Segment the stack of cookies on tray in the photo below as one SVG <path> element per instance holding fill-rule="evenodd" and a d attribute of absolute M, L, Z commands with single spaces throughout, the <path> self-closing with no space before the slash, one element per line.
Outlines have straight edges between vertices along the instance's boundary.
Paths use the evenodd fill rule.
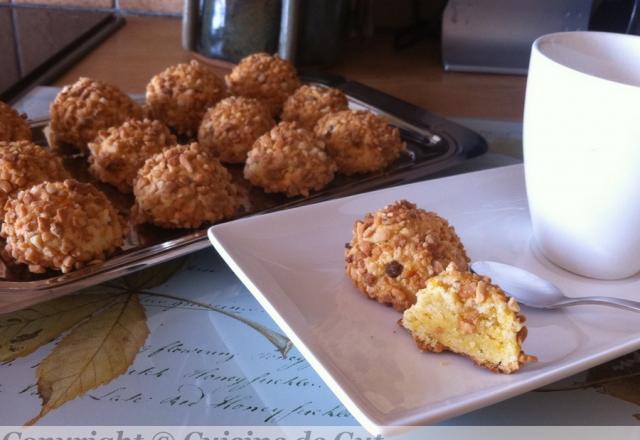
<path fill-rule="evenodd" d="M 0 234 L 5 240 L 5 255 L 36 273 L 52 270 L 66 272 L 99 263 L 120 250 L 132 225 L 148 223 L 163 228 L 199 228 L 237 215 L 248 208 L 247 194 L 230 173 L 230 167 L 242 167 L 243 183 L 288 197 L 307 196 L 326 187 L 337 174 L 351 175 L 382 170 L 398 159 L 406 148 L 397 129 L 372 112 L 349 110 L 346 95 L 335 88 L 302 84 L 294 65 L 278 57 L 262 53 L 247 56 L 223 79 L 197 60 L 172 66 L 152 77 L 147 86 L 145 103 L 140 105 L 112 84 L 84 77 L 62 89 L 51 105 L 46 147 L 33 144 L 26 117 L 0 102 L 0 206 L 2 213 Z M 70 155 L 84 157 L 85 168 L 99 186 L 74 179 L 62 160 Z M 105 186 L 133 198 L 129 210 L 117 209 L 103 191 Z"/>

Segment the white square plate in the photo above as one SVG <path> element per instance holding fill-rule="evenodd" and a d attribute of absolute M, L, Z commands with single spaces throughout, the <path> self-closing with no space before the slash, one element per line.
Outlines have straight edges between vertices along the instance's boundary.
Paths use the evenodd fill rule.
<path fill-rule="evenodd" d="M 544 311 L 522 308 L 528 319 L 529 336 L 525 343 L 525 352 L 539 356 L 538 363 L 528 364 L 512 375 L 500 375 L 476 366 L 466 358 L 451 354 L 422 353 L 416 348 L 409 334 L 397 324 L 400 314 L 367 298 L 354 287 L 344 271 L 344 244 L 350 240 L 353 222 L 368 213 L 400 199 L 407 199 L 448 219 L 460 236 L 472 260 L 496 260 L 520 266 L 549 279 L 573 297 L 600 294 L 632 299 L 640 297 L 640 276 L 620 281 L 598 281 L 579 277 L 557 268 L 536 255 L 530 245 L 531 233 L 522 166 L 517 165 L 397 187 L 214 226 L 208 232 L 213 245 L 276 322 L 287 334 L 337 396 L 365 428 L 374 433 L 388 434 L 395 427 L 428 424 L 498 402 L 560 379 L 640 348 L 640 314 L 597 306 L 583 306 L 557 311 Z"/>

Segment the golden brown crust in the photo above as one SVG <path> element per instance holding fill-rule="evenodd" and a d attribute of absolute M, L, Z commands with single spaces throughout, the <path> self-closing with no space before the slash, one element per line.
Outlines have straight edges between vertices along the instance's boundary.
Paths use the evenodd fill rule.
<path fill-rule="evenodd" d="M 198 131 L 198 142 L 202 147 L 211 149 L 223 163 L 244 163 L 248 152 L 257 138 L 271 129 L 276 124 L 270 113 L 263 103 L 255 99 L 243 97 L 228 97 L 219 102 L 216 106 L 208 110 L 203 118 Z"/>
<path fill-rule="evenodd" d="M 151 118 L 160 120 L 179 134 L 193 136 L 197 134 L 198 128 L 204 114 L 208 108 L 214 105 L 226 95 L 224 83 L 215 73 L 197 61 L 193 60 L 189 63 L 177 64 L 166 69 L 152 78 L 146 88 L 146 101 L 148 114 Z"/>
<path fill-rule="evenodd" d="M 451 261 L 466 270 L 469 261 L 464 248 L 454 229 L 447 221 L 436 214 L 418 208 L 410 202 L 403 200 L 394 203 L 377 212 L 367 214 L 363 220 L 356 221 L 353 230 L 353 237 L 345 252 L 346 271 L 357 287 L 370 298 L 382 303 L 392 305 L 397 311 L 403 311 L 415 303 L 415 293 L 426 285 L 427 279 L 443 271 Z"/>
<path fill-rule="evenodd" d="M 87 145 L 90 151 L 89 164 L 89 170 L 100 181 L 111 184 L 124 193 L 131 193 L 133 182 L 137 174 L 138 169 L 142 167 L 146 159 L 168 147 L 177 144 L 177 140 L 167 127 L 160 122 L 147 119 L 141 120 L 130 119 L 119 126 L 100 131 L 97 137 Z"/>
<path fill-rule="evenodd" d="M 0 102 L 0 141 L 5 142 L 10 142 L 22 140 L 32 141 L 32 134 L 25 114 L 21 115 L 9 105 L 1 101 Z"/>
<path fill-rule="evenodd" d="M 137 202 L 134 208 L 134 220 L 139 223 L 148 222 L 167 228 L 196 228 L 206 223 L 210 223 L 231 217 L 237 213 L 243 201 L 241 191 L 231 182 L 231 175 L 209 151 L 194 143 L 188 145 L 178 145 L 167 149 L 149 158 L 138 172 L 134 185 L 134 194 Z"/>
<path fill-rule="evenodd" d="M 261 187 L 267 192 L 281 192 L 289 196 L 301 195 L 306 196 L 312 191 L 324 188 L 334 177 L 336 166 L 334 162 L 325 151 L 323 143 L 319 140 L 309 131 L 292 122 L 282 122 L 258 139 L 248 154 L 244 170 L 244 176 L 254 185 Z"/>
<path fill-rule="evenodd" d="M 314 129 L 315 135 L 325 142 L 327 150 L 336 161 L 340 172 L 347 175 L 377 171 L 385 168 L 397 159 L 406 148 L 398 129 L 388 124 L 382 117 L 367 111 L 357 110 L 347 110 L 328 114 L 320 119 Z"/>
<path fill-rule="evenodd" d="M 288 61 L 282 59 L 275 55 L 270 55 L 266 53 L 256 53 L 243 58 L 240 62 L 225 78 L 227 86 L 232 94 L 258 99 L 264 102 L 274 116 L 280 113 L 284 102 L 301 84 L 294 66 Z"/>
<path fill-rule="evenodd" d="M 464 334 L 479 334 L 486 330 L 483 326 L 483 315 L 486 311 L 502 308 L 503 312 L 512 318 L 503 322 L 502 343 L 506 346 L 513 343 L 517 349 L 513 355 L 505 352 L 499 362 L 492 362 L 486 359 L 482 359 L 480 355 L 488 352 L 489 347 L 474 347 L 476 353 L 458 349 L 443 344 L 439 334 L 432 334 L 427 337 L 419 334 L 421 328 L 412 328 L 417 320 L 410 322 L 408 317 L 417 314 L 426 301 L 419 299 L 417 303 L 405 312 L 401 325 L 405 326 L 411 333 L 417 346 L 423 351 L 438 352 L 449 351 L 467 356 L 476 364 L 495 372 L 509 374 L 519 370 L 524 363 L 537 361 L 536 356 L 526 355 L 522 349 L 522 345 L 527 335 L 527 328 L 523 325 L 527 318 L 520 313 L 519 305 L 515 299 L 509 296 L 499 287 L 492 284 L 490 279 L 467 271 L 459 271 L 454 263 L 450 263 L 445 271 L 430 279 L 425 291 L 432 285 L 445 286 L 450 301 L 457 304 L 463 312 L 458 317 L 457 328 Z M 424 294 L 418 291 L 418 296 Z M 493 304 L 493 308 L 487 306 Z"/>
<path fill-rule="evenodd" d="M 80 77 L 75 83 L 65 86 L 56 97 L 50 108 L 50 140 L 52 148 L 60 148 L 66 145 L 71 146 L 80 151 L 86 151 L 88 142 L 92 141 L 101 130 L 122 124 L 126 119 L 133 118 L 138 119 L 142 117 L 142 109 L 128 96 L 116 87 L 110 84 L 84 77 Z"/>
<path fill-rule="evenodd" d="M 42 272 L 48 269 L 60 270 L 64 273 L 101 261 L 122 246 L 125 232 L 124 223 L 105 195 L 90 184 L 80 183 L 74 180 L 66 180 L 62 182 L 44 182 L 19 192 L 7 201 L 3 224 L 0 233 L 6 240 L 5 250 L 18 262 L 28 264 L 31 272 Z"/>
<path fill-rule="evenodd" d="M 4 205 L 8 197 L 23 189 L 45 181 L 57 181 L 66 179 L 70 177 L 64 167 L 61 159 L 50 151 L 29 141 L 17 141 L 15 142 L 0 142 L 0 219 L 4 214 Z"/>
<path fill-rule="evenodd" d="M 340 90 L 329 87 L 324 87 L 313 85 L 304 85 L 300 87 L 285 101 L 281 118 L 284 121 L 288 121 L 297 122 L 300 126 L 309 130 L 313 130 L 318 120 L 327 114 L 349 109 L 348 108 L 348 102 L 344 93 Z"/>
<path fill-rule="evenodd" d="M 538 359 L 534 356 L 527 355 L 523 354 L 519 359 L 519 363 L 517 367 L 513 366 L 505 368 L 500 365 L 484 362 L 472 356 L 468 356 L 463 353 L 457 352 L 448 347 L 437 342 L 427 342 L 419 339 L 414 336 L 414 341 L 419 350 L 426 352 L 439 353 L 446 351 L 464 355 L 477 365 L 488 369 L 495 373 L 511 374 L 519 370 L 523 364 L 533 362 L 534 362 Z"/>

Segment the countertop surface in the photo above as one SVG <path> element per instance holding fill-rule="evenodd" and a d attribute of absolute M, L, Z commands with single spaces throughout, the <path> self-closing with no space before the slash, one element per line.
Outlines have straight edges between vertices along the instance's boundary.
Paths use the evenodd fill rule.
<path fill-rule="evenodd" d="M 442 66 L 438 41 L 424 41 L 402 51 L 393 51 L 390 38 L 378 37 L 369 40 L 349 42 L 343 54 L 341 63 L 327 70 L 366 84 L 443 116 L 521 121 L 526 80 L 525 76 L 445 72 Z M 113 83 L 128 92 L 142 92 L 151 77 L 170 65 L 191 59 L 194 55 L 181 47 L 181 21 L 175 18 L 127 17 L 127 24 L 89 54 L 56 81 L 54 85 L 63 85 L 73 82 L 80 76 L 87 76 Z M 225 67 L 216 67 L 221 74 L 225 73 Z"/>

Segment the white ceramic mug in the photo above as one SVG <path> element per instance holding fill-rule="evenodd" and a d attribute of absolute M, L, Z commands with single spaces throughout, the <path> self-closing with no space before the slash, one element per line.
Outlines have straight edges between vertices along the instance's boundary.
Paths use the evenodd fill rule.
<path fill-rule="evenodd" d="M 580 275 L 602 279 L 622 279 L 640 271 L 640 36 L 595 32 L 563 32 L 540 37 L 533 44 L 527 84 L 524 119 L 524 157 L 527 192 L 535 240 L 539 249 L 551 262 Z"/>

